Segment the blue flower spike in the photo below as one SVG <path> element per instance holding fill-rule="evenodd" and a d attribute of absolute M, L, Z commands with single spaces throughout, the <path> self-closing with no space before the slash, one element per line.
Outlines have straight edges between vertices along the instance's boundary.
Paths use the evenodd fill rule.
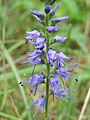
<path fill-rule="evenodd" d="M 30 10 L 30 11 L 35 18 L 36 18 L 41 24 L 43 20 L 45 24 L 43 24 L 44 30 L 45 31 L 38 30 L 34 30 L 31 32 L 27 31 L 26 34 L 25 42 L 26 44 L 30 43 L 29 45 L 33 46 L 33 48 L 34 48 L 32 52 L 27 52 L 27 57 L 28 55 L 27 62 L 30 64 L 28 65 L 33 65 L 34 67 L 32 74 L 28 80 L 24 82 L 22 82 L 18 83 L 22 86 L 28 85 L 27 84 L 32 86 L 32 88 L 30 91 L 30 95 L 31 93 L 35 95 L 38 93 L 36 93 L 37 91 L 41 93 L 41 94 L 40 98 L 38 98 L 31 104 L 30 109 L 34 106 L 37 105 L 37 108 L 33 116 L 33 118 L 34 118 L 39 109 L 42 112 L 40 113 L 45 113 L 45 120 L 49 120 L 48 111 L 48 103 L 50 96 L 53 96 L 53 101 L 58 99 L 59 98 L 64 100 L 69 98 L 68 93 L 69 90 L 68 89 L 65 84 L 69 79 L 78 81 L 77 79 L 73 77 L 73 73 L 75 76 L 76 72 L 74 72 L 73 67 L 75 67 L 78 65 L 73 62 L 73 59 L 65 55 L 62 51 L 59 53 L 51 48 L 50 45 L 50 35 L 58 31 L 58 28 L 54 26 L 57 24 L 68 19 L 68 16 L 65 16 L 60 18 L 56 18 L 52 19 L 52 18 L 55 14 L 56 11 L 59 6 L 59 4 L 58 4 L 52 9 L 51 10 L 51 5 L 55 3 L 56 0 L 49 0 L 48 4 L 45 0 L 40 0 L 46 4 L 45 9 L 44 8 L 45 15 L 44 15 L 40 12 L 38 12 L 34 10 Z M 43 73 L 41 71 L 39 74 L 35 74 L 34 71 L 35 67 L 39 64 L 43 65 L 42 64 L 42 61 L 44 61 L 45 66 L 46 64 L 47 71 Z M 55 42 L 64 43 L 67 39 L 66 35 L 65 37 L 64 37 L 57 35 L 51 40 Z M 42 86 L 42 84 L 46 86 L 45 88 L 45 92 L 43 94 L 42 92 L 39 88 L 39 86 Z M 42 32 L 44 34 L 39 34 Z M 23 63 L 25 63 L 24 61 Z"/>

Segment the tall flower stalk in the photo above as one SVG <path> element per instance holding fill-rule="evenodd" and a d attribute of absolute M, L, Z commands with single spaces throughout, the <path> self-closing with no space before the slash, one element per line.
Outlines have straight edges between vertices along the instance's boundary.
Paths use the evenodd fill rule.
<path fill-rule="evenodd" d="M 76 74 L 71 67 L 75 67 L 77 64 L 74 63 L 72 59 L 72 58 L 67 57 L 62 51 L 59 53 L 58 53 L 51 48 L 51 45 L 55 43 L 56 42 L 62 43 L 66 41 L 68 37 L 64 36 L 64 37 L 57 35 L 54 37 L 52 41 L 51 41 L 49 36 L 50 36 L 51 33 L 58 31 L 58 29 L 55 25 L 69 18 L 67 17 L 69 16 L 65 16 L 61 18 L 53 18 L 54 15 L 59 6 L 59 4 L 58 4 L 52 9 L 51 10 L 51 5 L 54 4 L 55 0 L 41 0 L 41 1 L 46 3 L 44 11 L 45 11 L 45 15 L 44 15 L 40 12 L 38 12 L 34 10 L 30 10 L 30 11 L 35 18 L 43 25 L 45 29 L 41 32 L 44 34 L 41 34 L 38 30 L 34 30 L 31 32 L 26 32 L 27 35 L 26 36 L 25 42 L 26 44 L 30 42 L 31 45 L 34 46 L 35 49 L 31 52 L 27 52 L 27 54 L 29 57 L 26 62 L 33 65 L 34 66 L 33 70 L 32 75 L 28 80 L 24 82 L 20 82 L 21 86 L 23 86 L 27 84 L 31 84 L 32 85 L 32 89 L 30 90 L 30 94 L 34 93 L 35 96 L 38 89 L 41 93 L 41 97 L 35 100 L 30 107 L 31 109 L 34 105 L 38 104 L 38 106 L 33 116 L 33 119 L 39 109 L 43 114 L 45 111 L 45 120 L 49 119 L 48 118 L 48 103 L 50 96 L 54 95 L 53 96 L 53 101 L 57 99 L 58 98 L 64 99 L 68 99 L 70 97 L 67 95 L 68 89 L 65 85 L 65 82 L 63 81 L 66 81 L 70 79 L 78 81 L 74 78 L 68 73 Z M 34 74 L 34 70 L 37 64 L 42 64 L 42 63 L 46 65 L 47 69 L 47 71 L 46 73 Z M 46 91 L 43 93 L 40 91 L 38 85 L 43 85 L 41 84 L 45 84 L 46 88 Z M 70 65 L 67 64 L 70 63 Z"/>
<path fill-rule="evenodd" d="M 46 98 L 45 111 L 45 118 L 47 119 L 48 108 L 48 104 L 49 94 L 49 81 L 50 69 L 50 65 L 47 61 L 47 75 L 46 88 Z M 49 15 L 47 13 L 45 23 L 45 29 L 46 43 L 46 52 L 48 52 L 49 46 L 49 36 L 47 30 L 47 28 L 49 24 Z"/>

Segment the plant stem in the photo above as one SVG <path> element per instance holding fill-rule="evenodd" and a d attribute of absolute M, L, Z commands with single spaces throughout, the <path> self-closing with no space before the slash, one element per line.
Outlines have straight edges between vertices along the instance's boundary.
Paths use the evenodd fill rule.
<path fill-rule="evenodd" d="M 47 75 L 46 88 L 46 98 L 45 111 L 45 120 L 47 120 L 48 114 L 48 105 L 49 91 L 49 80 L 50 70 L 50 66 L 48 62 L 47 64 Z M 47 31 L 47 27 L 49 24 L 49 17 L 47 13 L 45 23 L 45 28 L 46 42 L 46 53 L 48 51 L 49 45 L 49 36 Z"/>

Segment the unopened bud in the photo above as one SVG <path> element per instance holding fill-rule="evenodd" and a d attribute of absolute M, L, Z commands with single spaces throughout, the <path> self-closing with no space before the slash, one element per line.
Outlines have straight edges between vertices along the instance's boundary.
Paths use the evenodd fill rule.
<path fill-rule="evenodd" d="M 48 14 L 50 11 L 50 5 L 46 5 L 45 9 L 45 13 Z"/>

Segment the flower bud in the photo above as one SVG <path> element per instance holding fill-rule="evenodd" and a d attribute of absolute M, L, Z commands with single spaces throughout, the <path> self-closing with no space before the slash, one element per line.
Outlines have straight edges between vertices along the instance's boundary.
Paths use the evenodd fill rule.
<path fill-rule="evenodd" d="M 47 30 L 49 33 L 55 32 L 59 29 L 54 26 L 49 26 L 48 25 Z"/>
<path fill-rule="evenodd" d="M 51 19 L 53 17 L 56 11 L 59 6 L 59 4 L 58 4 L 52 9 L 51 10 L 49 14 Z"/>
<path fill-rule="evenodd" d="M 46 5 L 45 8 L 45 12 L 47 15 L 50 11 L 50 5 Z"/>

